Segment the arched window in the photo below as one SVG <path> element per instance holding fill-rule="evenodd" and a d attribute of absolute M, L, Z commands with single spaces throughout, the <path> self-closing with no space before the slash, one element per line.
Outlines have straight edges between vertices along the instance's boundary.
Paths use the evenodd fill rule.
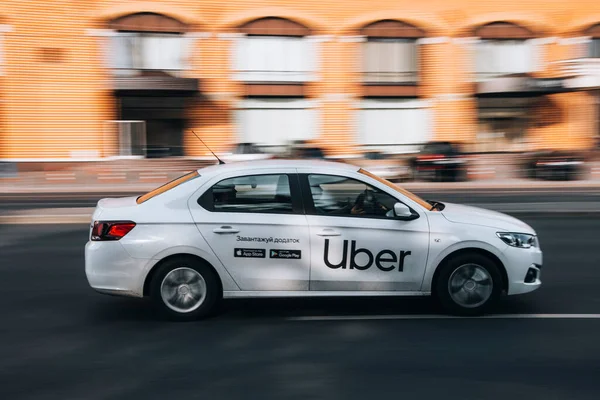
<path fill-rule="evenodd" d="M 238 72 L 238 80 L 249 82 L 272 83 L 276 82 L 293 83 L 300 83 L 313 80 L 316 50 L 313 43 L 308 36 L 312 33 L 309 28 L 297 22 L 277 17 L 266 17 L 248 22 L 238 28 L 239 32 L 245 35 L 238 41 L 236 52 L 236 64 L 234 69 Z"/>
<path fill-rule="evenodd" d="M 521 39 L 521 40 L 534 38 L 535 36 L 533 32 L 526 28 L 509 22 L 492 22 L 476 28 L 475 33 L 476 36 L 482 39 Z"/>
<path fill-rule="evenodd" d="M 364 83 L 395 84 L 417 84 L 419 74 L 419 51 L 417 39 L 425 36 L 425 32 L 419 28 L 403 22 L 392 20 L 383 20 L 369 24 L 360 30 L 361 35 L 366 36 L 365 50 L 363 54 Z"/>
<path fill-rule="evenodd" d="M 297 22 L 292 21 L 288 19 L 276 17 L 267 17 L 263 18 L 260 18 L 246 23 L 239 28 L 239 31 L 248 35 L 267 36 L 283 36 L 300 37 L 309 36 L 311 32 L 309 28 Z"/>
<path fill-rule="evenodd" d="M 182 22 L 170 17 L 153 13 L 137 13 L 120 17 L 110 22 L 109 27 L 117 32 L 113 38 L 112 53 L 113 66 L 117 75 L 136 75 L 142 73 L 155 73 L 160 72 L 175 75 L 184 68 L 185 60 L 184 54 L 185 44 L 183 34 L 188 30 L 188 26 Z"/>
<path fill-rule="evenodd" d="M 475 28 L 474 33 L 480 40 L 477 45 L 476 54 L 476 70 L 477 80 L 481 81 L 504 75 L 532 73 L 536 70 L 536 54 L 538 50 L 537 45 L 534 40 L 535 34 L 525 27 L 508 22 L 494 22 Z"/>

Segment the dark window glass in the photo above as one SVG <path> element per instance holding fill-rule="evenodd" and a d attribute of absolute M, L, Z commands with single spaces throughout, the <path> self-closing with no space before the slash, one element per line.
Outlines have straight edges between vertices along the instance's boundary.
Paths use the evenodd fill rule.
<path fill-rule="evenodd" d="M 230 212 L 241 212 L 270 213 L 277 212 L 288 213 L 292 212 L 292 205 L 289 179 L 287 175 L 255 175 L 232 178 L 221 181 L 212 188 L 213 211 Z"/>
<path fill-rule="evenodd" d="M 350 178 L 326 175 L 309 175 L 308 179 L 315 208 L 317 214 L 335 216 L 380 217 L 394 218 L 393 207 L 398 200 L 386 193 L 365 183 Z"/>
<path fill-rule="evenodd" d="M 595 38 L 591 40 L 590 44 L 589 53 L 589 57 L 594 58 L 600 58 L 600 38 Z"/>
<path fill-rule="evenodd" d="M 234 151 L 234 153 L 241 154 L 259 154 L 263 152 L 258 148 L 258 147 L 253 144 L 249 143 L 243 143 L 238 145 L 237 145 Z"/>
<path fill-rule="evenodd" d="M 423 153 L 428 154 L 450 154 L 454 153 L 454 148 L 452 144 L 450 143 L 443 142 L 440 142 L 436 143 L 430 143 L 425 145 L 423 149 Z"/>

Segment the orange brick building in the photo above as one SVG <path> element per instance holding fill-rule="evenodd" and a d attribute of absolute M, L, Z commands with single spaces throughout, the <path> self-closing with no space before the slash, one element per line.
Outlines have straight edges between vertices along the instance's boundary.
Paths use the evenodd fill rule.
<path fill-rule="evenodd" d="M 235 142 L 250 142 L 277 147 L 291 140 L 312 139 L 333 155 L 353 153 L 365 145 L 401 151 L 430 139 L 462 141 L 475 151 L 513 151 L 544 148 L 586 149 L 596 145 L 600 127 L 600 2 L 583 0 L 561 1 L 473 1 L 311 0 L 300 2 L 269 0 L 216 2 L 208 0 L 134 1 L 101 0 L 67 1 L 4 0 L 0 15 L 0 160 L 81 160 L 130 155 L 204 156 L 207 152 L 192 134 L 192 129 L 217 151 L 226 151 Z"/>

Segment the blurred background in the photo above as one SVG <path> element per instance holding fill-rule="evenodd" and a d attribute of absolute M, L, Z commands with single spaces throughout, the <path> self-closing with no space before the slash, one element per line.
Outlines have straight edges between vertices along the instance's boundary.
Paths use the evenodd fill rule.
<path fill-rule="evenodd" d="M 590 9 L 598 7 L 592 2 L 527 1 L 498 3 L 486 0 L 465 6 L 439 1 L 425 1 L 406 9 L 404 2 L 308 1 L 298 8 L 288 1 L 232 2 L 190 1 L 51 1 L 39 7 L 39 2 L 4 0 L 0 21 L 0 157 L 2 178 L 33 179 L 29 184 L 75 183 L 88 184 L 140 180 L 140 173 L 155 170 L 179 172 L 215 161 L 192 131 L 227 161 L 306 155 L 370 165 L 398 180 L 479 180 L 521 178 L 600 179 L 600 171 L 594 164 L 600 140 L 600 21 Z M 42 171 L 60 171 L 64 174 L 35 174 Z"/>
<path fill-rule="evenodd" d="M 330 399 L 379 398 L 390 394 L 423 398 L 491 398 L 598 399 L 600 311 L 598 233 L 600 229 L 600 6 L 599 0 L 301 0 L 144 0 L 0 0 L 0 300 L 0 398 L 62 399 L 171 398 L 177 397 Z M 145 302 L 96 295 L 85 281 L 83 251 L 93 210 L 100 198 L 140 194 L 192 170 L 217 162 L 196 135 L 226 162 L 287 158 L 328 159 L 356 164 L 434 201 L 465 203 L 506 213 L 524 220 L 538 232 L 544 256 L 543 288 L 531 295 L 503 302 L 492 319 L 442 320 L 429 300 L 380 298 L 225 301 L 219 317 L 194 324 L 170 324 L 156 320 Z"/>

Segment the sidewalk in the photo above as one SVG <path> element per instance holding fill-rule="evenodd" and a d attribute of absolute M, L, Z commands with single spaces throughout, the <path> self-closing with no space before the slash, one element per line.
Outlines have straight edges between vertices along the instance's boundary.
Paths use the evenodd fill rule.
<path fill-rule="evenodd" d="M 188 172 L 214 163 L 209 161 L 195 160 L 145 160 L 141 162 L 125 161 L 83 164 L 77 167 L 60 170 L 51 170 L 31 172 L 21 172 L 6 176 L 0 175 L 0 194 L 51 193 L 142 193 L 153 189 Z M 565 182 L 557 181 L 532 180 L 516 178 L 517 172 L 510 162 L 499 157 L 474 159 L 469 165 L 468 175 L 469 180 L 465 182 L 405 182 L 400 185 L 410 190 L 434 190 L 438 191 L 457 190 L 536 190 L 581 189 L 600 188 L 600 162 L 589 163 L 583 180 Z"/>
<path fill-rule="evenodd" d="M 33 194 L 56 193 L 109 193 L 114 194 L 143 193 L 151 190 L 181 175 L 180 173 L 158 175 L 150 177 L 144 176 L 136 180 L 123 179 L 116 181 L 91 181 L 83 182 L 75 180 L 49 181 L 44 182 L 40 179 L 0 179 L 0 194 Z M 490 179 L 486 180 L 475 180 L 463 182 L 407 182 L 398 184 L 408 190 L 423 191 L 464 191 L 499 190 L 514 191 L 559 190 L 563 191 L 576 190 L 600 189 L 600 179 L 571 181 L 567 182 L 561 181 L 547 181 L 516 179 Z"/>

